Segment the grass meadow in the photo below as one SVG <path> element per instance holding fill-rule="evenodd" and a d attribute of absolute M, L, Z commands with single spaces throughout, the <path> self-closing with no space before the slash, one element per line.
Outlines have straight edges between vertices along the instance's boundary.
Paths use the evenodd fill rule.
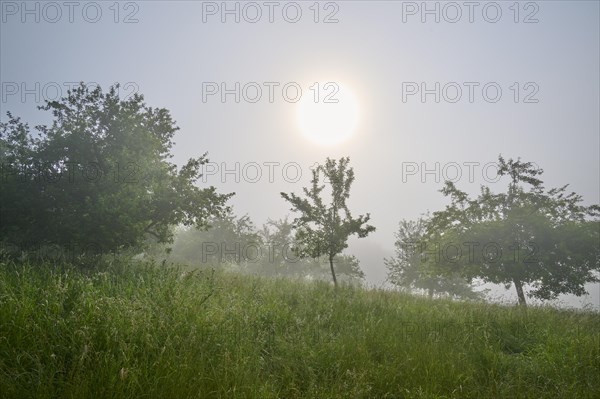
<path fill-rule="evenodd" d="M 62 264 L 0 263 L 0 398 L 440 398 L 600 398 L 600 314 L 541 307 L 522 308 L 489 304 L 429 299 L 401 293 L 346 286 L 335 289 L 329 284 L 254 277 L 210 270 L 193 270 L 117 260 L 108 265 L 84 269 Z"/>

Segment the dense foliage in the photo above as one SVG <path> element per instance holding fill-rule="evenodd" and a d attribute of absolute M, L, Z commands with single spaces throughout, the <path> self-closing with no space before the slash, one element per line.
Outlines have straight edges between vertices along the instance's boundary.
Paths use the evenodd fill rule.
<path fill-rule="evenodd" d="M 385 259 L 385 263 L 388 270 L 388 281 L 403 290 L 410 292 L 425 291 L 431 299 L 434 295 L 446 296 L 463 299 L 483 299 L 483 293 L 474 291 L 472 285 L 458 273 L 451 274 L 438 271 L 426 267 L 426 262 L 423 261 L 422 245 L 426 231 L 426 227 L 429 220 L 427 217 L 421 217 L 415 221 L 403 220 L 399 223 L 399 228 L 396 234 L 395 255 L 389 259 Z"/>
<path fill-rule="evenodd" d="M 180 224 L 203 227 L 210 216 L 221 214 L 230 195 L 218 194 L 213 187 L 199 188 L 196 183 L 200 176 L 201 165 L 207 161 L 206 155 L 190 160 L 179 169 L 170 161 L 174 135 L 178 129 L 167 110 L 147 106 L 140 94 L 123 101 L 119 98 L 117 86 L 105 93 L 99 88 L 92 90 L 82 85 L 60 100 L 47 102 L 41 109 L 52 113 L 53 121 L 50 126 L 37 126 L 33 133 L 27 124 L 9 114 L 8 122 L 0 124 L 0 160 L 2 168 L 0 195 L 1 213 L 0 242 L 9 243 L 17 252 L 35 250 L 44 245 L 56 245 L 73 253 L 115 251 L 140 246 L 151 236 L 161 243 L 172 239 L 172 226 Z"/>
<path fill-rule="evenodd" d="M 483 186 L 479 195 L 472 199 L 448 180 L 441 192 L 452 201 L 443 211 L 434 212 L 428 225 L 422 249 L 423 253 L 434 251 L 435 255 L 424 256 L 424 262 L 437 272 L 458 273 L 468 279 L 479 278 L 487 282 L 514 286 L 521 304 L 526 304 L 525 284 L 530 285 L 530 295 L 540 299 L 552 299 L 562 294 L 582 295 L 586 293 L 583 285 L 600 281 L 600 209 L 599 205 L 583 206 L 581 196 L 566 191 L 567 186 L 546 190 L 539 177 L 544 171 L 534 168 L 531 163 L 510 159 L 506 162 L 500 155 L 498 175 L 509 178 L 506 192 L 494 193 L 489 187 Z"/>

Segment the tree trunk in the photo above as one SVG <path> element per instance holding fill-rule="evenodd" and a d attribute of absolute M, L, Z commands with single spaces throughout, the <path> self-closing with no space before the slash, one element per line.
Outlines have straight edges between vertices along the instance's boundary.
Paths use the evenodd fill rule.
<path fill-rule="evenodd" d="M 330 267 L 333 279 L 334 285 L 337 289 L 337 281 L 335 273 L 333 264 L 333 260 L 334 256 L 330 255 L 329 258 Z"/>
<path fill-rule="evenodd" d="M 517 279 L 513 279 L 513 280 L 518 297 L 518 301 L 519 305 L 521 305 L 525 307 L 527 306 L 526 301 L 525 294 L 524 296 L 523 286 L 521 281 Z"/>

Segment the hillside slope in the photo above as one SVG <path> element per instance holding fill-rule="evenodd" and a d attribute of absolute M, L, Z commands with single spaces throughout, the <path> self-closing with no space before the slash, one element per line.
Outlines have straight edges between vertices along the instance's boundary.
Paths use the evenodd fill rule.
<path fill-rule="evenodd" d="M 468 398 L 515 397 L 582 398 L 600 397 L 600 315 L 547 308 L 522 309 L 485 304 L 430 300 L 397 293 L 346 287 L 335 290 L 327 284 L 264 279 L 207 271 L 183 273 L 179 270 L 119 263 L 101 271 L 81 271 L 65 266 L 2 264 L 0 268 L 0 397 L 5 398 L 140 398 Z"/>

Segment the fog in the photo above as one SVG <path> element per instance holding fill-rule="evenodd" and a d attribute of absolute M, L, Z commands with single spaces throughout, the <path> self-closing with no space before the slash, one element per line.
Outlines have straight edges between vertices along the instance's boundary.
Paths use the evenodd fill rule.
<path fill-rule="evenodd" d="M 584 205 L 600 204 L 600 123 L 599 116 L 600 54 L 599 2 L 584 1 L 514 2 L 393 2 L 389 1 L 287 2 L 216 2 L 166 1 L 77 3 L 73 8 L 62 3 L 1 1 L 0 40 L 1 121 L 7 121 L 6 111 L 22 117 L 32 126 L 50 119 L 35 107 L 65 94 L 79 82 L 107 87 L 119 82 L 122 97 L 142 93 L 148 106 L 168 108 L 180 129 L 175 136 L 174 162 L 182 166 L 187 159 L 207 152 L 211 163 L 205 165 L 201 186 L 215 186 L 220 193 L 236 192 L 229 202 L 238 216 L 248 215 L 258 228 L 268 221 L 295 217 L 280 192 L 300 194 L 310 183 L 312 170 L 329 158 L 349 157 L 356 176 L 348 203 L 353 215 L 370 213 L 375 232 L 363 239 L 352 238 L 345 253 L 357 256 L 369 286 L 389 287 L 384 259 L 393 256 L 399 220 L 412 220 L 428 212 L 442 211 L 449 202 L 439 191 L 447 179 L 475 197 L 484 183 L 494 191 L 505 191 L 507 182 L 496 182 L 497 155 L 532 162 L 545 171 L 542 177 L 546 188 L 569 185 L 569 190 L 582 195 Z M 356 108 L 341 108 L 341 117 L 331 123 L 349 135 L 332 145 L 310 138 L 297 119 L 300 99 L 318 94 L 321 101 L 341 87 L 352 93 Z M 589 284 L 587 297 L 562 296 L 552 304 L 571 307 L 600 306 L 600 287 Z M 515 290 L 487 284 L 492 300 L 516 303 Z M 349 103 L 341 90 L 340 107 Z M 321 122 L 317 119 L 302 119 L 309 124 Z M 356 124 L 345 125 L 353 117 Z"/>

